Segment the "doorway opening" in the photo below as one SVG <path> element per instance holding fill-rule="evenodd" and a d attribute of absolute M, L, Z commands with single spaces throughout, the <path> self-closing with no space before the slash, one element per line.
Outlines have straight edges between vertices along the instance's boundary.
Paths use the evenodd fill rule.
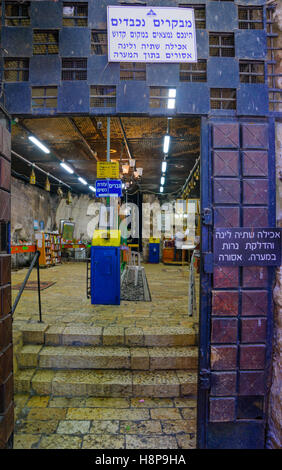
<path fill-rule="evenodd" d="M 28 445 L 22 435 L 28 434 L 23 412 L 39 414 L 40 403 L 64 411 L 56 429 L 48 434 L 40 427 L 32 445 L 45 448 L 55 445 L 55 435 L 60 434 L 77 438 L 76 432 L 71 433 L 65 418 L 76 421 L 78 416 L 86 422 L 82 440 L 72 439 L 68 445 L 99 446 L 110 431 L 93 432 L 94 426 L 115 419 L 117 428 L 116 445 L 134 448 L 140 444 L 142 432 L 146 434 L 143 444 L 149 448 L 185 448 L 196 447 L 196 411 L 200 285 L 200 118 L 190 117 L 177 118 L 134 116 L 111 116 L 109 135 L 108 118 L 104 116 L 42 117 L 38 118 L 19 118 L 12 124 L 12 216 L 11 223 L 13 296 L 17 294 L 16 286 L 25 278 L 26 267 L 37 249 L 41 250 L 41 281 L 53 283 L 41 293 L 43 323 L 38 323 L 37 298 L 31 290 L 25 290 L 14 316 L 16 407 L 18 402 L 19 421 L 16 431 L 18 445 Z M 111 224 L 112 214 L 116 214 L 120 236 L 120 251 L 121 299 L 118 303 L 94 302 L 90 290 L 97 288 L 106 300 L 110 291 L 102 276 L 100 280 L 96 276 L 92 286 L 91 269 L 87 280 L 87 259 L 91 259 L 95 230 L 104 230 L 104 224 Z M 98 198 L 95 190 L 98 163 L 107 161 L 107 151 L 112 163 L 117 162 L 122 183 L 121 198 Z M 34 137 L 47 148 L 42 151 L 30 137 Z M 133 259 L 136 254 L 139 271 L 136 279 Z M 139 280 L 144 288 L 138 295 Z M 77 415 L 69 409 L 75 404 Z M 35 272 L 29 280 L 35 280 Z"/>

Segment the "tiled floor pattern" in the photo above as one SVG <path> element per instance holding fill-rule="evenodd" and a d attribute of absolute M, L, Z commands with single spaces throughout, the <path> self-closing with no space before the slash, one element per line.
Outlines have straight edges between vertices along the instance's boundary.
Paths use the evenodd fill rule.
<path fill-rule="evenodd" d="M 166 398 L 99 398 L 95 397 L 85 398 L 78 397 L 72 398 L 45 396 L 31 396 L 27 394 L 16 394 L 15 399 L 15 426 L 14 449 L 21 449 L 164 449 L 185 449 L 196 448 L 196 400 L 189 398 L 170 399 Z"/>

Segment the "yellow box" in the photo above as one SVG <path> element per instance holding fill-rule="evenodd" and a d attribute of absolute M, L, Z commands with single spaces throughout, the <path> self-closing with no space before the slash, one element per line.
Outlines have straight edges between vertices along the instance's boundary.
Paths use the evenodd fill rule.
<path fill-rule="evenodd" d="M 158 238 L 150 237 L 149 239 L 149 243 L 160 243 L 160 239 Z"/>
<path fill-rule="evenodd" d="M 112 230 L 95 230 L 94 233 L 92 241 L 92 246 L 120 246 L 121 238 L 121 232 L 120 230 L 116 230 L 110 229 Z"/>

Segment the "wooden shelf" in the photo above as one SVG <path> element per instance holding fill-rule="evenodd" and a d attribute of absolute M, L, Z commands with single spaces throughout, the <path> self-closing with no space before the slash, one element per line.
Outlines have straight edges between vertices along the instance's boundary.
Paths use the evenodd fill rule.
<path fill-rule="evenodd" d="M 37 232 L 36 235 L 37 244 L 37 248 L 40 252 L 40 256 L 39 261 L 40 266 L 52 265 L 56 265 L 61 263 L 61 251 L 62 247 L 61 242 L 61 236 L 55 233 L 47 232 Z"/>

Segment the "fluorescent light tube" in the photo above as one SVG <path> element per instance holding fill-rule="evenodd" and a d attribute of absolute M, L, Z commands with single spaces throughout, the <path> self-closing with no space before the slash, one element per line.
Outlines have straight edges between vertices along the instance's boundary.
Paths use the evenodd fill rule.
<path fill-rule="evenodd" d="M 164 190 L 163 186 L 160 186 L 160 192 L 163 192 L 163 188 Z"/>
<path fill-rule="evenodd" d="M 96 192 L 96 188 L 90 185 L 89 188 L 91 191 Z"/>
<path fill-rule="evenodd" d="M 167 163 L 168 162 L 164 161 L 162 163 L 162 172 L 165 173 L 167 168 Z"/>
<path fill-rule="evenodd" d="M 169 135 L 165 135 L 164 139 L 163 150 L 163 151 L 165 154 L 168 153 L 170 141 L 170 137 Z"/>
<path fill-rule="evenodd" d="M 87 185 L 87 181 L 80 177 L 78 177 L 78 179 L 82 184 Z"/>
<path fill-rule="evenodd" d="M 36 138 L 34 136 L 30 136 L 28 137 L 30 141 L 31 141 L 43 151 L 44 153 L 49 154 L 50 152 L 48 148 L 44 145 Z"/>
<path fill-rule="evenodd" d="M 165 184 L 165 177 L 163 176 L 162 175 L 161 180 L 160 182 L 162 186 Z"/>
<path fill-rule="evenodd" d="M 72 168 L 70 166 L 63 162 L 60 163 L 60 164 L 68 173 L 73 174 L 74 172 Z"/>

